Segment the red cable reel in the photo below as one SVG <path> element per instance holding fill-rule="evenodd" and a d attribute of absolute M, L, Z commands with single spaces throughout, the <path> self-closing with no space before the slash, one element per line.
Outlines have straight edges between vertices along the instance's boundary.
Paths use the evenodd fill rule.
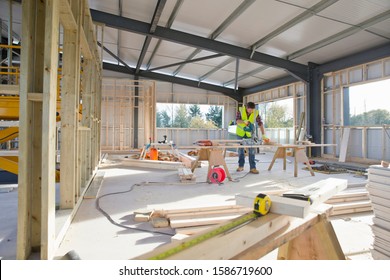
<path fill-rule="evenodd" d="M 223 168 L 219 167 L 215 167 L 211 169 L 208 175 L 208 178 L 211 183 L 219 184 L 223 182 L 225 180 L 226 176 L 225 170 Z"/>

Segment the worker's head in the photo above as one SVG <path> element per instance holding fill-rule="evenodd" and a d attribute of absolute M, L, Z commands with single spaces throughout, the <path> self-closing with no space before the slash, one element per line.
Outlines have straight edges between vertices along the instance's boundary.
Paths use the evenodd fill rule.
<path fill-rule="evenodd" d="M 255 104 L 252 102 L 248 102 L 246 106 L 247 111 L 250 113 L 252 113 L 255 108 Z"/>

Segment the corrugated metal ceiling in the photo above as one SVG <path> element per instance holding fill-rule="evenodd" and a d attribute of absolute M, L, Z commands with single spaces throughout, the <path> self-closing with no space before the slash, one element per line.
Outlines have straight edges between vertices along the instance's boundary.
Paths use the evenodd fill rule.
<path fill-rule="evenodd" d="M 94 20 L 105 24 L 103 45 L 110 53 L 104 52 L 105 67 L 149 78 L 153 77 L 163 80 L 185 84 L 188 79 L 192 85 L 217 85 L 214 89 L 225 93 L 235 88 L 238 92 L 242 89 L 255 88 L 259 85 L 290 74 L 305 81 L 308 62 L 322 64 L 362 51 L 390 43 L 390 0 L 218 0 L 89 0 L 92 16 Z M 15 13 L 14 31 L 20 35 L 20 23 L 19 16 Z M 0 14 L 2 18 L 7 18 L 5 9 Z M 123 67 L 119 60 L 123 61 L 129 67 Z M 157 25 L 152 24 L 153 18 Z"/>
<path fill-rule="evenodd" d="M 194 35 L 273 56 L 306 65 L 310 62 L 320 64 L 390 42 L 390 0 L 330 0 L 326 1 L 312 0 L 291 0 L 287 1 L 265 0 L 212 0 L 159 0 L 120 0 L 114 1 L 90 0 L 90 8 L 147 23 L 151 23 L 158 3 L 165 2 L 157 26 L 183 32 L 188 35 Z M 237 64 L 237 56 L 226 55 L 179 65 L 170 65 L 221 53 L 219 49 L 213 50 L 212 42 L 207 50 L 198 49 L 187 45 L 181 38 L 165 40 L 153 37 L 145 53 L 138 74 L 141 76 L 148 71 L 171 76 L 179 77 L 229 88 L 249 88 L 289 74 L 271 63 L 262 63 L 240 58 Z M 104 45 L 132 68 L 136 67 L 146 39 L 148 34 L 137 34 L 131 30 L 126 31 L 105 27 Z M 98 19 L 111 27 L 116 25 L 108 19 L 104 19 L 104 15 Z M 106 52 L 104 59 L 112 63 L 116 60 Z M 199 38 L 194 36 L 194 42 Z"/>

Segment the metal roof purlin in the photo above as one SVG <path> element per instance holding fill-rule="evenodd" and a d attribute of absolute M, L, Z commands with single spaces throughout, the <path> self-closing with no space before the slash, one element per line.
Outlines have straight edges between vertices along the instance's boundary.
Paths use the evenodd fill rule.
<path fill-rule="evenodd" d="M 326 0 L 322 0 L 322 1 L 314 5 L 308 9 L 292 19 L 275 30 L 251 45 L 250 49 L 252 49 L 251 58 L 257 49 L 278 35 L 294 26 L 299 23 L 307 19 L 323 10 L 337 2 L 339 0 L 331 0 L 333 1 Z M 257 72 L 253 70 L 245 74 L 238 77 L 238 82 L 239 81 L 264 70 L 269 67 L 259 67 Z M 202 76 L 202 80 L 206 79 L 209 76 L 219 70 L 219 65 L 217 68 L 210 71 L 206 74 Z M 230 64 L 234 60 L 230 58 L 225 61 L 225 65 Z M 233 79 L 223 84 L 226 86 L 231 84 L 235 81 Z"/>
<path fill-rule="evenodd" d="M 155 71 L 161 69 L 168 68 L 174 66 L 191 63 L 199 61 L 208 60 L 206 59 L 211 59 L 223 56 L 222 54 L 213 54 L 215 55 L 211 55 L 190 60 L 186 60 L 182 62 L 175 63 L 167 65 L 159 66 L 161 67 L 157 67 L 150 69 L 144 71 L 148 72 Z"/>
<path fill-rule="evenodd" d="M 103 43 L 97 42 L 98 45 L 103 48 L 104 52 L 105 51 L 114 58 L 118 61 L 118 66 L 120 62 L 121 63 L 123 64 L 125 68 L 127 68 L 130 72 L 133 71 L 133 68 L 132 68 L 124 61 L 118 56 L 116 55 L 107 48 L 106 47 L 101 44 Z M 134 71 L 135 72 L 131 74 L 133 74 L 136 72 Z"/>
<path fill-rule="evenodd" d="M 252 52 L 253 53 L 261 46 L 263 45 L 280 34 L 301 22 L 313 16 L 327 8 L 337 2 L 339 1 L 337 0 L 331 0 L 333 1 L 326 0 L 322 0 L 322 1 L 316 4 L 292 19 L 278 28 L 261 39 L 259 40 L 251 46 Z"/>
<path fill-rule="evenodd" d="M 292 19 L 275 30 L 251 45 L 250 49 L 252 50 L 250 58 L 252 57 L 257 48 L 258 48 L 267 42 L 288 29 L 308 18 L 323 10 L 339 0 L 333 0 L 331 1 L 327 0 L 323 0 L 316 4 L 302 13 Z M 224 62 L 219 65 L 218 66 L 201 77 L 201 81 L 205 79 L 209 76 L 217 71 L 223 67 L 234 61 L 231 57 Z M 238 77 L 238 82 L 239 81 L 248 77 L 248 73 L 259 73 L 252 71 Z M 232 84 L 234 80 L 231 80 L 223 84 L 226 85 Z M 263 71 L 269 67 L 261 67 L 257 69 Z"/>
<path fill-rule="evenodd" d="M 166 25 L 167 28 L 169 28 L 172 26 L 173 22 L 176 17 L 181 6 L 184 0 L 177 0 L 177 1 L 171 15 L 170 16 Z M 162 40 L 160 39 L 159 39 L 147 63 L 146 69 L 149 69 L 151 65 L 153 59 L 157 52 L 157 51 L 159 48 Z"/>
<path fill-rule="evenodd" d="M 289 55 L 287 58 L 291 60 L 308 53 L 333 43 L 337 41 L 352 35 L 369 27 L 373 25 L 383 21 L 390 18 L 390 9 L 389 11 L 384 12 L 361 23 L 356 26 L 351 27 L 334 35 L 308 46 L 300 50 Z"/>
<path fill-rule="evenodd" d="M 349 28 L 334 35 L 324 39 L 318 42 L 306 47 L 291 54 L 286 57 L 286 59 L 292 60 L 308 53 L 325 46 L 352 35 L 373 25 L 384 20 L 390 18 L 390 11 L 388 11 L 367 20 L 361 23 L 356 26 Z M 268 68 L 262 69 L 261 67 L 251 71 L 252 74 L 258 73 Z M 230 82 L 223 84 L 228 85 L 233 83 L 233 80 L 228 81 Z M 246 78 L 245 74 L 239 78 L 239 81 L 242 77 Z M 259 86 L 253 86 L 253 88 L 257 88 Z"/>
<path fill-rule="evenodd" d="M 256 1 L 254 0 L 246 0 L 242 2 L 240 6 L 233 11 L 219 26 L 208 38 L 214 40 L 237 18 L 251 5 Z M 188 56 L 187 60 L 189 60 L 195 57 L 201 50 L 202 49 L 196 49 L 193 53 Z M 173 73 L 174 76 L 178 74 L 184 65 L 178 67 Z"/>
<path fill-rule="evenodd" d="M 163 10 L 166 3 L 166 0 L 158 0 L 158 2 L 155 9 L 150 28 L 149 33 L 154 33 Z M 147 36 L 145 40 L 136 66 L 136 74 L 138 74 L 147 50 L 150 44 L 152 37 L 148 35 Z"/>

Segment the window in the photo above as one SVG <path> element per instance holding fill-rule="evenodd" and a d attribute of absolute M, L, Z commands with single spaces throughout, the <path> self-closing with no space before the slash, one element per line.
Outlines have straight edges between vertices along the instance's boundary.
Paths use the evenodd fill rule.
<path fill-rule="evenodd" d="M 259 104 L 258 106 L 259 112 L 262 118 L 265 128 L 278 128 L 293 127 L 293 99 L 291 98 Z"/>
<path fill-rule="evenodd" d="M 349 126 L 380 126 L 384 124 L 390 124 L 390 79 L 387 80 L 349 87 L 344 89 L 344 125 Z"/>
<path fill-rule="evenodd" d="M 213 105 L 184 104 L 161 103 L 157 103 L 156 124 L 157 127 L 191 128 L 208 128 L 212 129 L 218 128 L 222 128 L 223 120 L 223 106 Z"/>

